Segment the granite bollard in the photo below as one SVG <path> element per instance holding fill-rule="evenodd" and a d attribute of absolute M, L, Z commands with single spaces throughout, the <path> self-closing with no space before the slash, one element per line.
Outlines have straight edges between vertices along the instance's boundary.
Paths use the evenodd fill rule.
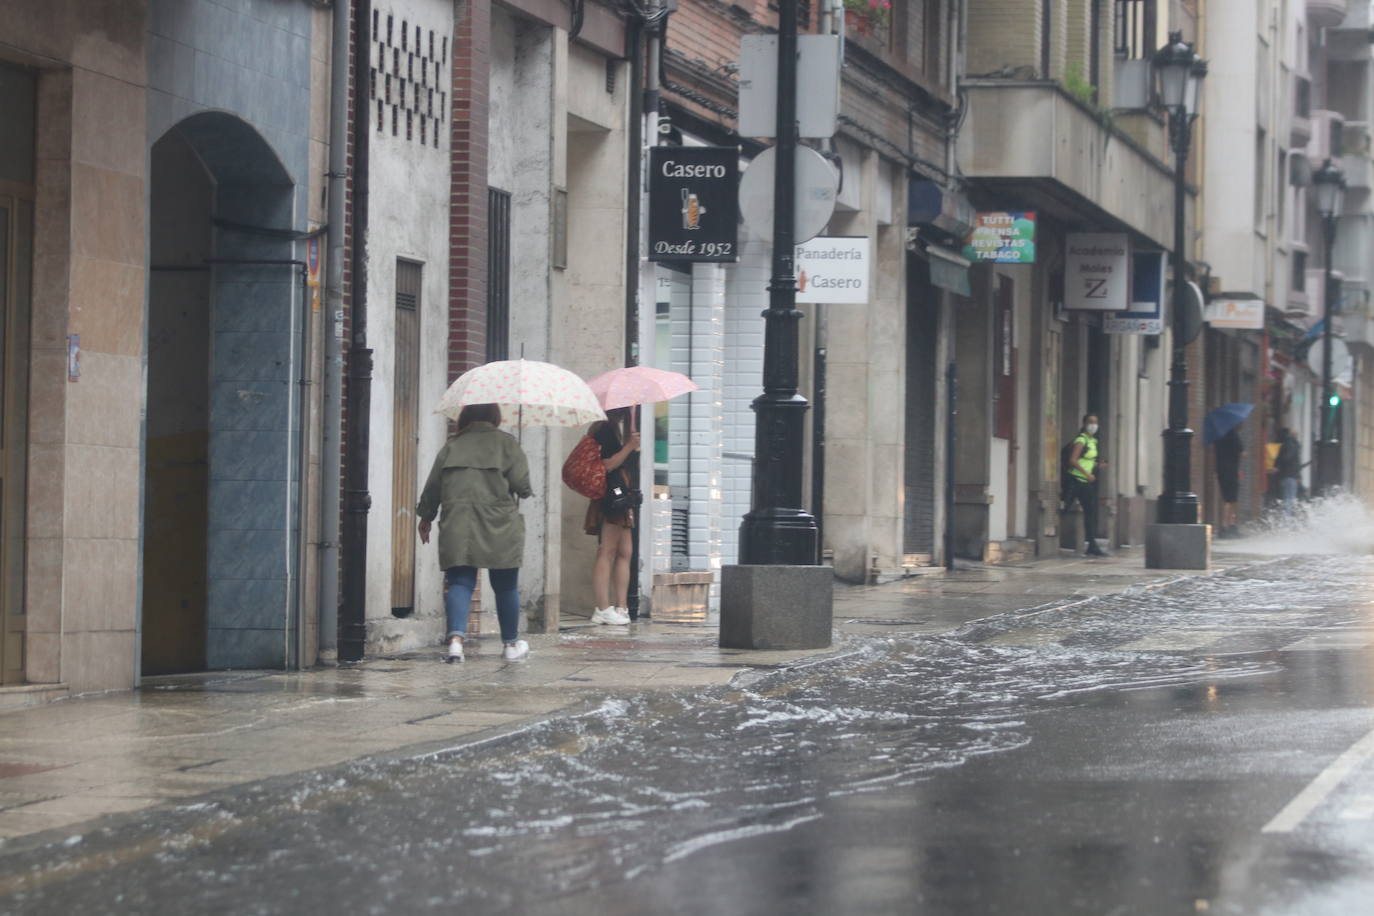
<path fill-rule="evenodd" d="M 722 566 L 719 646 L 723 648 L 770 650 L 816 649 L 830 647 L 832 640 L 834 586 L 833 569 L 825 566 L 761 565 Z"/>
<path fill-rule="evenodd" d="M 1212 527 L 1206 524 L 1170 524 L 1161 523 L 1148 525 L 1146 531 L 1145 568 L 1150 569 L 1175 569 L 1204 570 L 1209 568 Z"/>

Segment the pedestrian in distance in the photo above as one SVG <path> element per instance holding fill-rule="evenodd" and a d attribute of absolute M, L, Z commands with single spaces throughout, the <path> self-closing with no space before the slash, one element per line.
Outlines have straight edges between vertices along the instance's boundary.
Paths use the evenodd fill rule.
<path fill-rule="evenodd" d="M 514 662 L 529 655 L 528 642 L 518 638 L 520 607 L 518 576 L 523 557 L 525 530 L 517 499 L 532 496 L 527 458 L 516 438 L 498 428 L 503 417 L 496 403 L 464 406 L 459 415 L 456 432 L 439 451 L 416 508 L 420 541 L 428 544 L 433 520 L 442 507 L 438 544 L 440 564 L 445 571 L 445 605 L 447 621 L 448 663 L 463 661 L 471 603 L 479 569 L 486 568 L 496 602 L 505 660 Z"/>
<path fill-rule="evenodd" d="M 1301 469 L 1304 465 L 1301 459 L 1301 446 L 1289 427 L 1283 427 L 1278 430 L 1277 436 L 1280 446 L 1275 461 L 1274 473 L 1278 484 L 1279 494 L 1285 513 L 1290 515 L 1295 511 L 1299 488 Z"/>
<path fill-rule="evenodd" d="M 1104 557 L 1108 555 L 1098 546 L 1096 539 L 1097 523 L 1097 471 L 1107 463 L 1098 458 L 1098 441 L 1096 437 L 1099 428 L 1097 415 L 1085 414 L 1078 435 L 1072 440 L 1067 463 L 1068 469 L 1065 477 L 1069 490 L 1064 499 L 1066 507 L 1071 507 L 1075 500 L 1081 505 L 1086 543 L 1085 555 L 1093 557 Z"/>
<path fill-rule="evenodd" d="M 1224 538 L 1236 538 L 1240 536 L 1237 526 L 1237 512 L 1236 505 L 1238 501 L 1241 456 L 1244 452 L 1244 445 L 1238 431 L 1239 427 L 1233 427 L 1213 443 L 1215 451 L 1215 469 L 1221 496 L 1222 508 L 1221 526 L 1217 537 Z"/>
<path fill-rule="evenodd" d="M 598 547 L 592 570 L 593 593 L 596 606 L 591 616 L 592 624 L 625 625 L 629 623 L 628 594 L 633 546 L 634 508 L 612 508 L 609 503 L 618 488 L 627 493 L 635 492 L 624 465 L 640 448 L 640 434 L 634 430 L 622 438 L 620 425 L 628 419 L 629 411 L 624 408 L 608 411 L 608 419 L 591 425 L 588 434 L 599 446 L 607 477 L 606 497 L 590 500 L 584 522 L 584 531 L 598 538 Z"/>

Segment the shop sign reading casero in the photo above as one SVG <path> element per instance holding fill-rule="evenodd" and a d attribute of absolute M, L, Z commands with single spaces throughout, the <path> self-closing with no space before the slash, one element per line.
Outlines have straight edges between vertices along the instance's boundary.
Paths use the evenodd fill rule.
<path fill-rule="evenodd" d="M 680 147 L 659 146 L 650 148 L 648 258 L 652 261 L 733 262 L 738 259 L 738 149 L 731 147 Z"/>

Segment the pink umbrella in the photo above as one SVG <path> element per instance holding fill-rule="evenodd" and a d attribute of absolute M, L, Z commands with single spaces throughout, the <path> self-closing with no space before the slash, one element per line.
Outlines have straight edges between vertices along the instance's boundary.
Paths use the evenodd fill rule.
<path fill-rule="evenodd" d="M 614 369 L 591 380 L 588 384 L 602 406 L 608 410 L 616 408 L 670 400 L 699 388 L 689 377 L 680 373 L 643 366 L 634 366 Z"/>

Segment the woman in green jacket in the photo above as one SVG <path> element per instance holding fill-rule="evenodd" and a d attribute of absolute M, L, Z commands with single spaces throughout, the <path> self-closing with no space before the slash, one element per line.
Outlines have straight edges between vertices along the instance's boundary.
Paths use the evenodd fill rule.
<path fill-rule="evenodd" d="M 463 646 L 478 569 L 486 567 L 495 597 L 506 661 L 515 661 L 528 656 L 528 642 L 518 639 L 519 611 L 518 574 L 524 547 L 524 526 L 517 499 L 532 496 L 527 459 L 515 437 L 498 429 L 501 421 L 500 409 L 495 403 L 464 406 L 459 416 L 457 432 L 439 452 L 417 505 L 420 541 L 428 544 L 432 521 L 442 505 L 438 546 L 440 563 L 445 572 L 445 603 L 448 620 L 448 662 L 463 661 Z"/>

